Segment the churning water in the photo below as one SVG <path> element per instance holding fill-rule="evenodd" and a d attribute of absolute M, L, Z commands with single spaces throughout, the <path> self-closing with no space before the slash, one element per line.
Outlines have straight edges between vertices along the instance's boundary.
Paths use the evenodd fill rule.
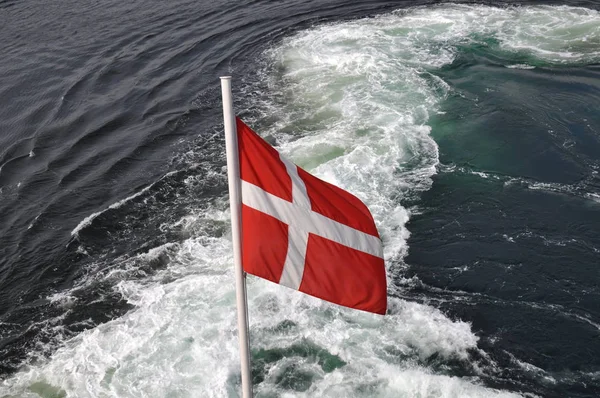
<path fill-rule="evenodd" d="M 239 3 L 228 13 L 217 4 L 152 5 L 140 2 L 73 8 L 7 1 L 0 4 L 5 30 L 19 38 L 4 45 L 9 56 L 0 62 L 4 110 L 0 112 L 1 284 L 0 351 L 4 373 L 0 397 L 237 397 L 240 379 L 236 327 L 235 298 L 217 76 L 231 72 L 239 115 L 298 165 L 362 198 L 373 212 L 384 242 L 389 284 L 389 314 L 383 317 L 342 308 L 252 277 L 248 287 L 253 376 L 257 396 L 439 397 L 596 396 L 600 390 L 600 321 L 598 281 L 600 206 L 600 69 L 600 15 L 593 2 L 584 8 L 563 5 L 521 6 L 430 4 L 400 8 L 391 4 Z M 18 21 L 45 21 L 47 25 L 18 29 Z M 43 8 L 57 18 L 48 22 Z"/>

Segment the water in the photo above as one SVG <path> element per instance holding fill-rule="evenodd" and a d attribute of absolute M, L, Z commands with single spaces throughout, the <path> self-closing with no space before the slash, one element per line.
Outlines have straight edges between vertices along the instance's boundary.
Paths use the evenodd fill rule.
<path fill-rule="evenodd" d="M 170 4 L 70 2 L 61 6 L 30 1 L 0 3 L 0 34 L 4 39 L 0 70 L 0 305 L 0 397 L 45 397 L 236 396 L 239 386 L 236 326 L 218 75 L 232 73 L 237 110 L 245 120 L 303 168 L 358 195 L 370 206 L 384 240 L 389 280 L 389 315 L 381 317 L 337 307 L 255 278 L 249 280 L 253 377 L 257 396 L 592 397 L 600 394 L 598 279 L 600 200 L 599 162 L 600 16 L 597 2 L 512 7 L 498 3 L 477 5 L 317 2 L 241 3 L 226 13 L 225 4 L 178 1 Z"/>

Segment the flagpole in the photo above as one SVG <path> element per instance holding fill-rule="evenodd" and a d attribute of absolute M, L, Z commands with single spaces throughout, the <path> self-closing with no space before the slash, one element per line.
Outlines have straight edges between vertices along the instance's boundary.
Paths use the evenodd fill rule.
<path fill-rule="evenodd" d="M 241 255 L 241 192 L 238 145 L 235 116 L 233 109 L 231 86 L 231 76 L 220 77 L 221 81 L 224 122 L 224 127 L 226 139 L 227 166 L 231 215 L 231 223 L 236 284 L 236 291 L 238 322 L 238 331 L 240 351 L 243 398 L 252 398 L 252 384 L 250 368 L 250 358 L 248 332 L 247 302 L 246 287 L 246 275 L 242 268 Z"/>

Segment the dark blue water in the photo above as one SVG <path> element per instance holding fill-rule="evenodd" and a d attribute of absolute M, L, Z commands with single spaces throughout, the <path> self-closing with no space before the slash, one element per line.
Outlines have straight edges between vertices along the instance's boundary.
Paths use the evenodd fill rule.
<path fill-rule="evenodd" d="M 185 217 L 227 209 L 218 75 L 233 74 L 237 109 L 265 130 L 277 125 L 285 116 L 264 117 L 264 102 L 285 103 L 294 99 L 265 94 L 264 73 L 283 77 L 285 67 L 270 64 L 264 52 L 296 33 L 322 25 L 357 20 L 415 6 L 414 2 L 218 2 L 66 1 L 54 4 L 36 0 L 0 1 L 0 284 L 0 390 L 1 396 L 107 396 L 93 389 L 76 393 L 41 376 L 21 389 L 20 375 L 53 363 L 53 355 L 85 330 L 94 330 L 137 309 L 137 303 L 127 295 L 127 282 L 143 284 L 173 265 L 174 252 L 143 257 L 156 248 L 171 244 L 184 246 L 191 238 L 221 239 L 228 234 L 227 222 L 207 220 L 186 228 Z M 451 89 L 425 123 L 439 148 L 439 159 L 430 189 L 400 196 L 399 204 L 410 210 L 408 253 L 390 260 L 390 297 L 439 309 L 451 321 L 468 322 L 478 341 L 466 358 L 439 354 L 410 356 L 397 347 L 389 348 L 398 374 L 415 363 L 435 375 L 459 378 L 477 386 L 545 397 L 600 397 L 600 271 L 600 175 L 600 56 L 600 18 L 585 25 L 563 32 L 574 44 L 565 50 L 584 55 L 569 62 L 532 55 L 531 50 L 507 51 L 492 35 L 449 44 L 457 53 L 453 61 L 441 67 L 418 69 L 433 82 L 442 79 Z M 256 384 L 268 385 L 270 368 L 298 355 L 320 366 L 326 374 L 353 364 L 348 357 L 302 341 L 283 350 L 268 346 L 254 352 Z M 288 367 L 274 383 L 279 390 L 271 395 L 309 393 L 318 379 Z M 445 386 L 424 396 L 481 396 Z M 600 10 L 598 1 L 546 2 L 554 7 L 565 5 Z M 353 389 L 355 396 L 378 396 L 376 386 Z M 148 396 L 115 388 L 110 396 Z M 198 396 L 182 387 L 172 396 Z M 76 362 L 74 368 L 97 364 L 91 359 Z M 107 367 L 104 383 L 109 383 L 116 368 Z M 513 3 L 485 2 L 485 6 L 512 7 Z M 284 337 L 293 321 L 276 330 Z M 322 389 L 313 395 L 340 396 Z M 235 386 L 235 374 L 227 379 L 227 386 Z M 78 377 L 83 383 L 91 373 L 82 372 Z M 423 7 L 434 7 L 436 2 L 418 2 Z M 205 395 L 214 385 L 199 389 Z M 165 285 L 180 274 L 164 279 Z"/>

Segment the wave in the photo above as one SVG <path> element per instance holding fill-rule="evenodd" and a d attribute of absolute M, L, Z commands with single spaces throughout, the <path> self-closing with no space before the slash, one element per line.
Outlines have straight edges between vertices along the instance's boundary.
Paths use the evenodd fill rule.
<path fill-rule="evenodd" d="M 437 146 L 430 136 L 429 117 L 453 89 L 429 72 L 452 63 L 462 44 L 493 37 L 503 51 L 528 54 L 537 62 L 564 64 L 598 60 L 598 12 L 578 8 L 542 6 L 509 8 L 463 5 L 412 8 L 373 18 L 317 25 L 278 40 L 261 56 L 264 66 L 259 72 L 260 81 L 246 78 L 243 115 L 258 131 L 275 139 L 279 150 L 316 175 L 353 192 L 371 207 L 383 236 L 390 280 L 402 276 L 409 234 L 406 224 L 412 212 L 401 205 L 428 189 L 439 164 Z M 123 275 L 111 279 L 113 288 L 133 309 L 121 316 L 83 332 L 65 342 L 48 360 L 33 365 L 3 381 L 0 393 L 32 397 L 41 389 L 68 396 L 235 396 L 239 380 L 231 243 L 228 237 L 226 196 L 221 193 L 201 211 L 188 210 L 186 214 L 158 228 L 187 228 L 191 236 L 178 243 L 151 249 L 106 269 Z M 479 338 L 468 323 L 452 319 L 430 304 L 411 302 L 398 296 L 403 286 L 390 286 L 390 314 L 385 318 L 341 308 L 251 277 L 248 286 L 251 345 L 258 394 L 308 396 L 385 396 L 512 397 L 520 394 L 487 387 L 481 381 L 488 371 L 480 366 Z M 132 276 L 136 270 L 164 255 L 166 265 L 149 274 Z M 87 216 L 70 234 L 75 238 L 105 210 Z M 153 184 L 107 208 L 116 209 L 152 190 Z M 462 377 L 445 374 L 453 366 L 460 366 Z M 69 299 L 61 295 L 51 298 L 69 305 Z M 577 26 L 576 33 L 563 34 L 567 26 Z M 188 199 L 176 197 L 179 205 Z"/>
<path fill-rule="evenodd" d="M 444 173 L 461 173 L 474 175 L 484 179 L 501 182 L 506 187 L 517 187 L 534 191 L 542 191 L 567 195 L 577 197 L 581 199 L 589 200 L 600 204 L 600 193 L 597 192 L 597 173 L 592 172 L 591 174 L 577 182 L 572 184 L 553 182 L 544 182 L 525 177 L 515 177 L 508 175 L 492 172 L 475 170 L 468 167 L 451 165 L 452 166 L 445 165 L 440 168 Z"/>
<path fill-rule="evenodd" d="M 86 217 L 71 231 L 71 235 L 76 238 L 79 236 L 79 232 L 92 224 L 93 220 L 102 214 L 109 210 L 113 210 L 117 209 L 121 207 L 125 204 L 134 199 L 139 197 L 150 190 L 153 187 L 164 179 L 174 174 L 178 173 L 178 171 L 174 171 L 167 173 L 157 181 L 145 187 L 139 191 L 125 198 L 110 205 L 105 209 L 101 211 L 93 213 Z"/>

